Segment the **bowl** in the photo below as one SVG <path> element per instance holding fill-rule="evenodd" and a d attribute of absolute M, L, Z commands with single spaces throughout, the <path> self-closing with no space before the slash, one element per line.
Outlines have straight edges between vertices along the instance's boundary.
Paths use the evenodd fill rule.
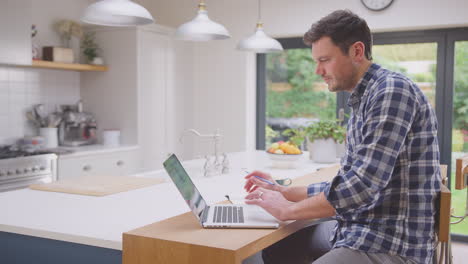
<path fill-rule="evenodd" d="M 301 159 L 303 153 L 299 154 L 278 154 L 267 152 L 266 152 L 268 157 L 272 160 L 272 166 L 275 168 L 287 169 L 291 168 L 295 168 L 297 164 L 297 161 Z"/>

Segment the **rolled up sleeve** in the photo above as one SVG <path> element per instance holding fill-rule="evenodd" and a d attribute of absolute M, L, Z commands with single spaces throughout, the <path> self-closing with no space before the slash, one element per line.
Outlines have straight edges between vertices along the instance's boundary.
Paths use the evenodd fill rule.
<path fill-rule="evenodd" d="M 330 182 L 321 182 L 319 183 L 315 183 L 308 185 L 307 189 L 307 193 L 308 197 L 310 197 L 318 194 L 324 191 L 326 187 L 326 186 L 330 184 Z"/>

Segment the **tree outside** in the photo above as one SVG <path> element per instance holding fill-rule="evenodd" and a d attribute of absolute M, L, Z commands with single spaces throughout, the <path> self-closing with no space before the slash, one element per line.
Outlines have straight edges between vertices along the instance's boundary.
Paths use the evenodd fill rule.
<path fill-rule="evenodd" d="M 272 141 L 286 139 L 280 133 L 288 128 L 296 128 L 300 126 L 305 126 L 309 123 L 316 120 L 331 120 L 335 119 L 336 99 L 336 94 L 328 91 L 327 85 L 323 82 L 319 76 L 314 73 L 316 63 L 312 60 L 310 49 L 288 49 L 281 53 L 267 54 L 267 89 L 266 104 L 267 130 L 271 133 L 270 128 L 278 133 L 275 138 L 267 138 L 267 144 Z"/>

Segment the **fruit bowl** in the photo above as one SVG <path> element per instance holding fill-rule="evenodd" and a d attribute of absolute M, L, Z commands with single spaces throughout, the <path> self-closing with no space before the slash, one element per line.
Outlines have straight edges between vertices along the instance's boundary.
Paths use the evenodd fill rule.
<path fill-rule="evenodd" d="M 267 153 L 268 157 L 272 160 L 273 167 L 280 168 L 291 168 L 295 167 L 296 161 L 300 159 L 302 155 L 302 152 L 294 143 L 288 142 L 279 141 L 274 143 L 268 148 Z"/>
<path fill-rule="evenodd" d="M 266 152 L 268 157 L 269 157 L 272 162 L 272 167 L 276 168 L 285 169 L 295 168 L 296 166 L 297 161 L 301 159 L 302 155 L 302 153 L 298 154 L 278 154 Z"/>
<path fill-rule="evenodd" d="M 302 153 L 298 154 L 279 154 L 271 153 L 267 152 L 268 155 L 271 160 L 278 161 L 296 161 L 300 159 L 302 155 Z"/>

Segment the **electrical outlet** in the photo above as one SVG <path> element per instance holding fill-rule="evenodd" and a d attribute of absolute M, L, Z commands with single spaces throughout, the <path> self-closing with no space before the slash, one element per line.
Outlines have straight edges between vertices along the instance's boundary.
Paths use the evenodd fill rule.
<path fill-rule="evenodd" d="M 460 190 L 464 189 L 467 187 L 468 167 L 468 154 L 467 156 L 457 159 L 456 160 L 456 176 L 455 189 Z"/>

